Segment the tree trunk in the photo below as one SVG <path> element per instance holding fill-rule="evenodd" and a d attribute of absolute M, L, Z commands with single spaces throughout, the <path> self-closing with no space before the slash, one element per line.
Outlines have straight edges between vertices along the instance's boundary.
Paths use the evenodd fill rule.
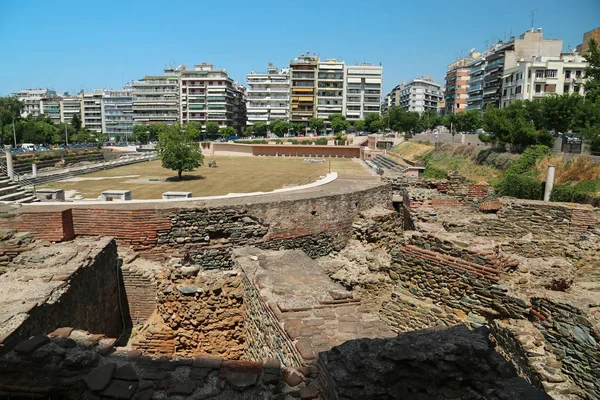
<path fill-rule="evenodd" d="M 182 178 L 182 170 L 178 170 L 178 175 L 180 181 Z"/>

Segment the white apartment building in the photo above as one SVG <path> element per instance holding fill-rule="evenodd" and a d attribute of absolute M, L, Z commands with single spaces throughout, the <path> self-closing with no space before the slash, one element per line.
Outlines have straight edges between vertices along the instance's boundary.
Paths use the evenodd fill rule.
<path fill-rule="evenodd" d="M 349 121 L 359 120 L 364 119 L 365 116 L 372 113 L 381 114 L 382 76 L 382 66 L 375 66 L 371 64 L 363 64 L 354 66 L 347 65 L 345 69 L 345 84 L 344 113 Z"/>
<path fill-rule="evenodd" d="M 133 96 L 131 88 L 123 90 L 104 90 L 102 100 L 102 132 L 109 138 L 118 138 L 127 141 L 133 132 Z"/>
<path fill-rule="evenodd" d="M 385 97 L 389 99 L 389 106 L 394 106 L 402 108 L 406 111 L 422 112 L 429 110 L 437 111 L 439 104 L 444 98 L 444 92 L 439 83 L 434 81 L 431 77 L 423 76 L 401 84 L 395 87 L 390 94 Z"/>
<path fill-rule="evenodd" d="M 66 96 L 61 99 L 60 103 L 61 111 L 61 122 L 66 123 L 70 123 L 74 115 L 81 115 L 81 98 L 74 96 Z"/>
<path fill-rule="evenodd" d="M 564 53 L 559 57 L 551 57 L 537 56 L 530 59 L 521 59 L 515 67 L 506 69 L 503 75 L 501 107 L 505 107 L 517 100 L 533 100 L 554 94 L 570 94 L 575 93 L 584 94 L 584 70 L 587 63 L 584 58 L 576 53 Z"/>
<path fill-rule="evenodd" d="M 269 66 L 267 73 L 256 73 L 253 71 L 247 75 L 247 80 L 248 92 L 246 104 L 247 112 L 247 124 L 252 125 L 258 122 L 264 122 L 268 124 L 278 120 L 289 121 L 290 95 L 290 73 L 289 68 L 279 69 Z"/>
<path fill-rule="evenodd" d="M 466 109 L 468 110 L 483 109 L 483 101 L 484 79 L 485 71 L 487 64 L 486 58 L 488 53 L 484 53 L 471 60 L 467 65 L 469 68 L 469 86 L 467 90 L 467 104 Z"/>
<path fill-rule="evenodd" d="M 179 86 L 181 103 L 179 114 L 181 123 L 196 122 L 205 127 L 207 122 L 216 122 L 220 127 L 230 126 L 241 132 L 245 123 L 245 105 L 243 87 L 239 85 L 230 78 L 225 70 L 216 70 L 211 63 L 194 64 L 194 70 L 187 70 L 183 65 L 180 74 Z"/>
<path fill-rule="evenodd" d="M 81 103 L 81 114 L 82 126 L 97 132 L 102 132 L 102 100 L 103 94 L 102 90 L 95 90 L 94 92 L 88 93 L 80 93 Z"/>
<path fill-rule="evenodd" d="M 22 117 L 26 117 L 30 115 L 35 117 L 42 114 L 42 109 L 41 100 L 45 98 L 51 98 L 56 97 L 56 92 L 52 90 L 46 89 L 25 89 L 13 94 L 13 96 L 24 103 L 24 108 L 22 113 Z"/>
<path fill-rule="evenodd" d="M 333 59 L 327 59 L 324 61 L 319 61 L 317 65 L 318 69 L 317 78 L 317 108 L 316 106 L 317 117 L 327 121 L 330 114 L 345 114 L 344 101 L 345 91 L 344 86 L 345 80 L 346 66 L 344 62 Z"/>
<path fill-rule="evenodd" d="M 40 114 L 46 115 L 53 123 L 57 124 L 61 122 L 61 107 L 60 103 L 61 99 L 58 97 L 48 97 L 40 99 Z"/>
<path fill-rule="evenodd" d="M 154 76 L 149 75 L 137 81 L 131 83 L 133 96 L 132 100 L 133 120 L 134 125 L 144 125 L 164 123 L 171 124 L 178 122 L 180 113 L 179 106 L 179 78 L 180 68 L 171 67 L 164 70 L 165 74 Z"/>

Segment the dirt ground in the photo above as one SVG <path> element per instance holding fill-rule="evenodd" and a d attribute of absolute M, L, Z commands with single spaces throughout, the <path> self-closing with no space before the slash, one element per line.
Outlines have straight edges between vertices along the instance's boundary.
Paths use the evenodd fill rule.
<path fill-rule="evenodd" d="M 96 199 L 104 190 L 131 190 L 133 199 L 158 199 L 165 191 L 179 191 L 192 192 L 192 196 L 197 197 L 261 191 L 269 191 L 291 185 L 300 185 L 314 182 L 329 171 L 329 159 L 324 163 L 306 163 L 303 158 L 259 157 L 205 157 L 203 166 L 191 172 L 183 172 L 183 180 L 179 181 L 176 172 L 162 167 L 160 160 L 135 164 L 79 176 L 69 180 L 55 182 L 42 186 L 49 188 L 58 188 L 67 190 L 77 190 L 84 198 Z M 362 164 L 351 159 L 331 159 L 331 171 L 343 174 L 362 175 L 371 174 Z M 217 162 L 217 168 L 207 168 L 208 163 L 213 159 Z"/>

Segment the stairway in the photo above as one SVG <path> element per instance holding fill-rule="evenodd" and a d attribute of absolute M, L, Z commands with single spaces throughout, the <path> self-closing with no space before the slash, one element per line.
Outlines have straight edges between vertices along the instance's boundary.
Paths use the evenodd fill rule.
<path fill-rule="evenodd" d="M 26 203 L 39 202 L 32 189 L 27 189 L 15 182 L 8 178 L 4 169 L 0 169 L 0 203 L 4 203 L 8 202 L 13 203 Z"/>
<path fill-rule="evenodd" d="M 401 173 L 403 171 L 404 167 L 400 165 L 400 164 L 393 160 L 388 157 L 381 155 L 379 155 L 374 158 L 371 161 L 380 168 L 394 171 L 395 172 Z"/>

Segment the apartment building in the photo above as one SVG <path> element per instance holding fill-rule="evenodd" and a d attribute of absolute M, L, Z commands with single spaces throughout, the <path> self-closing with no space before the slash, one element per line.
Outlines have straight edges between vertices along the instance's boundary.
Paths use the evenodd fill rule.
<path fill-rule="evenodd" d="M 179 100 L 179 81 L 180 67 L 169 67 L 164 70 L 164 75 L 148 75 L 141 79 L 132 82 L 132 99 L 133 121 L 134 125 L 165 124 L 172 124 L 178 122 L 180 117 Z"/>
<path fill-rule="evenodd" d="M 381 65 L 377 66 L 370 64 L 363 64 L 359 65 L 347 65 L 345 75 L 346 82 L 345 89 L 345 102 L 344 113 L 349 121 L 362 120 L 369 114 L 381 114 L 382 80 L 383 70 Z"/>
<path fill-rule="evenodd" d="M 180 119 L 182 123 L 195 122 L 205 126 L 208 121 L 216 122 L 220 127 L 233 126 L 239 133 L 245 125 L 245 89 L 230 78 L 225 70 L 216 70 L 212 64 L 204 63 L 195 65 L 193 70 L 188 70 L 182 65 L 179 80 L 179 97 L 181 98 Z"/>
<path fill-rule="evenodd" d="M 303 54 L 290 62 L 290 85 L 291 89 L 290 98 L 290 122 L 305 123 L 311 118 L 316 116 L 317 79 L 319 58 L 315 55 L 312 56 Z"/>
<path fill-rule="evenodd" d="M 82 126 L 97 132 L 102 132 L 102 102 L 103 94 L 102 90 L 95 90 L 94 92 L 88 93 L 80 93 L 79 97 L 81 98 L 81 114 Z"/>
<path fill-rule="evenodd" d="M 61 122 L 66 123 L 70 123 L 74 115 L 77 115 L 81 116 L 81 98 L 76 96 L 70 96 L 66 95 L 60 100 L 61 114 Z"/>
<path fill-rule="evenodd" d="M 327 59 L 324 61 L 318 61 L 317 91 L 317 107 L 316 116 L 327 121 L 330 114 L 346 114 L 344 108 L 345 80 L 346 66 L 344 61 L 338 61 L 335 59 Z"/>
<path fill-rule="evenodd" d="M 485 69 L 487 65 L 486 57 L 488 56 L 485 52 L 474 58 L 467 63 L 469 82 L 469 86 L 467 89 L 467 101 L 466 110 L 483 110 L 483 97 L 484 81 Z"/>
<path fill-rule="evenodd" d="M 425 76 L 402 83 L 397 86 L 387 95 L 389 107 L 395 106 L 403 109 L 406 111 L 422 112 L 429 110 L 437 111 L 439 104 L 444 98 L 444 94 L 439 83 L 434 81 L 431 77 Z"/>
<path fill-rule="evenodd" d="M 104 90 L 101 103 L 102 113 L 102 132 L 109 138 L 119 138 L 123 140 L 128 141 L 133 132 L 133 96 L 131 87 L 123 90 Z"/>
<path fill-rule="evenodd" d="M 547 57 L 539 56 L 532 59 L 520 61 L 517 66 L 505 70 L 503 76 L 503 82 L 501 102 L 501 107 L 505 107 L 517 100 L 533 100 L 554 94 L 584 94 L 584 72 L 586 65 L 585 58 L 576 53 L 564 53 L 558 57 Z"/>
<path fill-rule="evenodd" d="M 52 122 L 57 124 L 61 122 L 61 103 L 60 105 L 61 99 L 58 97 L 45 97 L 40 100 L 40 109 L 39 113 L 47 116 Z"/>
<path fill-rule="evenodd" d="M 582 41 L 582 43 L 577 46 L 576 51 L 580 54 L 585 56 L 587 53 L 589 49 L 589 41 L 592 39 L 596 41 L 596 43 L 600 44 L 600 27 L 594 29 L 584 33 Z"/>
<path fill-rule="evenodd" d="M 270 65 L 266 73 L 257 73 L 253 71 L 247 75 L 247 102 L 246 106 L 248 125 L 252 125 L 258 122 L 262 122 L 270 124 L 278 120 L 288 121 L 290 113 L 290 72 L 289 68 L 279 69 Z"/>
<path fill-rule="evenodd" d="M 466 110 L 469 85 L 469 72 L 470 68 L 468 65 L 472 60 L 481 54 L 474 52 L 468 57 L 462 58 L 448 65 L 445 80 L 445 113 L 448 114 L 462 112 Z"/>
<path fill-rule="evenodd" d="M 31 116 L 35 117 L 42 114 L 42 107 L 41 103 L 42 99 L 48 98 L 52 98 L 56 97 L 56 92 L 52 90 L 46 89 L 26 89 L 12 94 L 13 96 L 24 103 L 24 107 L 23 111 L 21 115 L 23 117 Z"/>
<path fill-rule="evenodd" d="M 514 68 L 519 62 L 536 57 L 559 57 L 561 53 L 563 44 L 562 40 L 556 39 L 544 39 L 541 27 L 534 32 L 533 28 L 519 36 L 519 38 L 512 38 L 506 43 L 501 41 L 495 44 L 484 53 L 486 53 L 483 83 L 483 107 L 490 105 L 500 107 L 502 95 L 502 88 L 504 73 L 506 69 Z"/>

